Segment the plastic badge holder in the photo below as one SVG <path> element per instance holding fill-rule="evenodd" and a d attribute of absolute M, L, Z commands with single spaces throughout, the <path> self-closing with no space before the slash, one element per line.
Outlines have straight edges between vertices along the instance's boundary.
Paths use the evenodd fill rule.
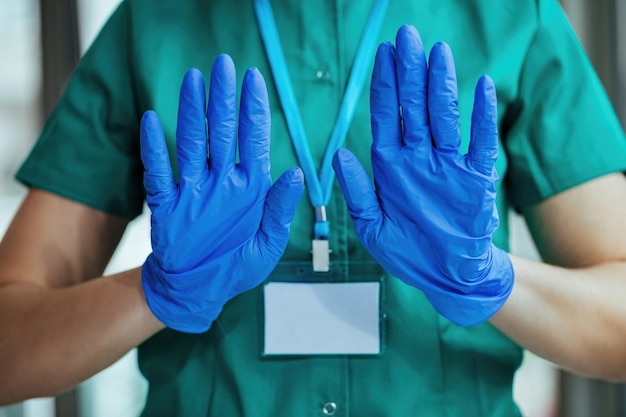
<path fill-rule="evenodd" d="M 261 332 L 260 349 L 262 357 L 355 355 L 360 356 L 376 356 L 383 354 L 385 335 L 385 273 L 379 265 L 373 262 L 351 263 L 331 263 L 329 272 L 314 272 L 311 262 L 285 262 L 279 264 L 265 283 L 261 292 Z"/>

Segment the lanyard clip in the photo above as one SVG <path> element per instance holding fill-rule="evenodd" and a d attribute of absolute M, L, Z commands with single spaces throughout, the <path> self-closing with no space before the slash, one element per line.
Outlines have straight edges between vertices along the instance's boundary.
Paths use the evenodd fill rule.
<path fill-rule="evenodd" d="M 330 257 L 330 253 L 328 237 L 329 233 L 329 227 L 327 219 L 325 206 L 315 206 L 315 218 L 316 222 L 315 227 L 315 238 L 312 242 L 313 268 L 313 272 L 329 272 Z"/>
<path fill-rule="evenodd" d="M 324 205 L 320 205 L 322 206 L 318 206 L 314 207 L 315 213 L 315 217 L 316 223 L 322 223 L 327 222 L 326 211 L 326 209 Z"/>
<path fill-rule="evenodd" d="M 329 267 L 330 260 L 330 256 L 329 241 L 326 239 L 313 239 L 312 244 L 313 272 L 327 272 L 331 269 Z"/>

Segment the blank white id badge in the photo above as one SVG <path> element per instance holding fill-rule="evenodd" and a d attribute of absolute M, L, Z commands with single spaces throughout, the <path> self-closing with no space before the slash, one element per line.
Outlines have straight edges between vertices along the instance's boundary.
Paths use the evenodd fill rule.
<path fill-rule="evenodd" d="M 262 352 L 264 356 L 279 355 L 377 355 L 382 353 L 384 332 L 383 293 L 383 276 L 378 265 L 369 264 L 368 274 L 356 274 L 354 270 L 363 269 L 363 265 L 336 266 L 327 273 L 314 273 L 309 265 L 301 264 L 284 264 L 279 266 L 272 276 L 263 287 L 263 330 Z"/>

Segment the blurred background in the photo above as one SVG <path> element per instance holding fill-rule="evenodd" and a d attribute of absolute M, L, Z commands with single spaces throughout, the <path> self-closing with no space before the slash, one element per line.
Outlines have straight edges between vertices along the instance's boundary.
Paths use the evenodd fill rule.
<path fill-rule="evenodd" d="M 4 231 L 26 191 L 12 179 L 15 171 L 33 144 L 45 120 L 61 94 L 73 68 L 119 0 L 0 0 L 0 236 Z M 626 417 L 626 386 L 582 378 L 559 370 L 550 363 L 527 353 L 522 367 L 515 378 L 515 396 L 525 417 Z M 117 363 L 84 383 L 76 389 L 55 398 L 42 398 L 7 407 L 0 407 L 0 417 L 133 417 L 139 414 L 147 388 L 135 365 L 135 352 L 132 351 Z M 626 0 L 562 0 L 561 3 L 600 76 L 624 126 L 626 122 L 626 27 L 619 22 L 626 22 Z M 149 218 L 144 215 L 131 223 L 107 271 L 112 273 L 140 265 L 149 251 Z M 512 251 L 520 255 L 537 259 L 537 254 L 522 220 L 511 214 L 513 229 Z"/>

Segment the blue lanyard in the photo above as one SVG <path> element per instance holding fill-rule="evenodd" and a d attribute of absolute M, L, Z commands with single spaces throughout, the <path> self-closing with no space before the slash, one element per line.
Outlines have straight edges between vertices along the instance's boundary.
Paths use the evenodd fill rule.
<path fill-rule="evenodd" d="M 330 225 L 326 219 L 325 208 L 330 199 L 334 177 L 332 166 L 332 158 L 337 149 L 343 144 L 355 112 L 357 103 L 364 85 L 369 65 L 365 64 L 374 54 L 378 35 L 390 0 L 378 0 L 371 11 L 358 48 L 341 105 L 324 157 L 318 178 L 292 85 L 287 68 L 271 6 L 269 0 L 254 0 L 255 11 L 265 48 L 295 151 L 305 176 L 310 201 L 316 212 L 315 239 L 328 239 Z"/>

